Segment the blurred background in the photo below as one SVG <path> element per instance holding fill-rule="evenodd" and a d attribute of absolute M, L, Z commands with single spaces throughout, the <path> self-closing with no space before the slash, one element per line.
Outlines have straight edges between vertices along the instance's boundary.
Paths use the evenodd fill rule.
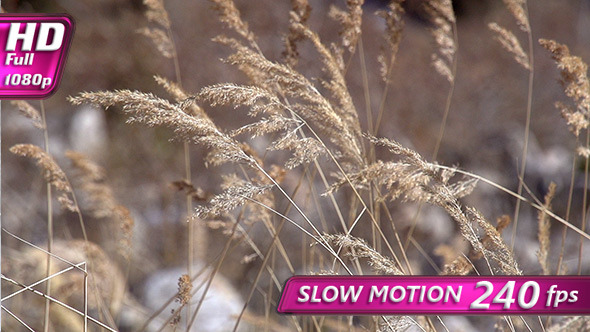
<path fill-rule="evenodd" d="M 67 13 L 75 18 L 76 29 L 59 91 L 43 102 L 46 112 L 51 154 L 67 173 L 72 169 L 64 154 L 67 149 L 84 153 L 106 170 L 107 182 L 120 203 L 128 208 L 135 221 L 131 262 L 118 259 L 112 249 L 112 226 L 105 220 L 86 218 L 90 240 L 104 250 L 106 257 L 125 278 L 114 282 L 133 299 L 119 299 L 123 306 L 142 308 L 137 315 L 144 320 L 177 290 L 177 281 L 186 265 L 186 197 L 170 183 L 184 179 L 183 143 L 171 142 L 170 131 L 125 124 L 125 117 L 116 111 L 69 105 L 66 98 L 84 91 L 125 89 L 138 90 L 168 97 L 152 78 L 155 74 L 175 80 L 174 62 L 161 56 L 150 41 L 137 30 L 149 25 L 142 0 L 97 0 L 3 1 L 2 6 L 8 13 Z M 528 73 L 495 41 L 486 24 L 495 21 L 513 31 L 526 47 L 526 35 L 520 31 L 502 1 L 483 0 L 477 1 L 454 1 L 459 39 L 456 84 L 446 130 L 437 160 L 442 165 L 456 166 L 485 177 L 515 191 L 525 131 Z M 572 53 L 590 62 L 590 0 L 538 1 L 530 1 L 529 8 L 534 43 L 535 71 L 529 153 L 525 182 L 538 199 L 542 199 L 551 180 L 557 183 L 554 213 L 564 216 L 576 141 L 554 106 L 555 101 L 568 101 L 559 82 L 559 73 L 548 53 L 537 44 L 538 38 L 553 39 L 569 46 Z M 438 134 L 449 85 L 431 66 L 431 56 L 436 50 L 422 0 L 409 0 L 404 3 L 406 27 L 394 69 L 383 121 L 378 135 L 395 139 L 431 158 Z M 31 242 L 43 246 L 47 239 L 45 183 L 34 163 L 7 151 L 18 142 L 43 146 L 43 135 L 7 101 L 2 102 L 2 227 Z M 230 50 L 210 40 L 221 33 L 230 33 L 218 20 L 209 1 L 166 0 L 165 5 L 171 20 L 184 89 L 195 94 L 205 86 L 222 82 L 247 83 L 247 79 L 234 68 L 220 61 Z M 263 53 L 271 60 L 282 61 L 283 37 L 288 31 L 290 1 L 258 1 L 236 0 L 237 6 L 257 37 Z M 370 109 L 376 115 L 382 91 L 377 57 L 384 46 L 382 20 L 373 13 L 386 7 L 387 1 L 367 0 L 364 7 L 362 43 L 367 65 Z M 249 291 L 261 261 L 240 263 L 247 250 L 233 250 L 222 266 L 214 286 L 229 297 L 219 305 L 238 304 Z M 434 208 L 423 211 L 414 236 L 436 263 L 442 262 L 433 252 L 438 245 L 456 243 L 454 223 L 440 210 Z M 541 273 L 534 253 L 538 250 L 536 212 L 524 204 L 515 249 L 522 268 L 529 274 Z M 514 211 L 514 199 L 482 184 L 466 201 L 480 209 L 490 221 Z M 191 146 L 192 182 L 206 193 L 217 193 L 222 169 L 204 167 L 205 150 Z M 310 1 L 312 8 L 310 24 L 326 42 L 338 40 L 338 26 L 326 16 L 331 5 L 345 7 L 345 1 Z M 366 105 L 359 52 L 351 57 L 347 75 L 348 85 L 366 130 Z M 55 238 L 65 242 L 82 238 L 77 217 L 54 206 Z M 2 272 L 7 275 L 18 270 L 27 246 L 2 233 Z M 247 123 L 247 115 L 231 109 L 205 108 L 213 120 L 228 131 Z M 310 77 L 322 77 L 321 66 L 309 44 L 302 44 L 298 70 Z M 580 228 L 584 164 L 574 166 L 577 175 L 571 221 Z M 416 206 L 393 204 L 392 211 L 402 235 L 410 230 Z M 203 266 L 216 260 L 227 239 L 221 230 L 209 229 L 209 261 L 199 263 Z M 565 259 L 571 270 L 577 269 L 577 238 L 570 234 L 572 247 Z M 265 232 L 254 229 L 252 237 L 264 248 L 271 240 Z M 250 310 L 257 315 L 263 313 L 263 300 L 254 300 Z M 428 263 L 417 263 L 420 274 L 437 273 Z M 287 226 L 282 236 L 301 238 L 300 232 Z M 554 239 L 561 239 L 561 225 L 553 226 Z M 417 251 L 410 256 L 417 261 L 424 260 Z M 286 270 L 279 274 L 282 282 L 290 275 Z M 21 310 L 16 300 L 10 303 L 15 311 Z M 227 311 L 240 313 L 241 304 Z M 464 320 L 462 327 L 466 331 L 471 323 Z M 40 101 L 30 101 L 32 105 L 40 109 Z M 226 330 L 214 324 L 210 330 Z M 163 312 L 169 316 L 171 306 Z"/>

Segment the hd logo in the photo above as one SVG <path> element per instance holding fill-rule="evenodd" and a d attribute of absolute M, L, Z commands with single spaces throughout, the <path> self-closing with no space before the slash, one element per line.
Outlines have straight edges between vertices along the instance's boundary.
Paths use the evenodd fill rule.
<path fill-rule="evenodd" d="M 46 98 L 55 92 L 59 84 L 62 74 L 74 29 L 73 19 L 66 15 L 13 15 L 7 16 L 1 15 L 0 20 L 0 44 L 3 51 L 0 60 L 0 98 L 7 99 L 19 99 Z"/>

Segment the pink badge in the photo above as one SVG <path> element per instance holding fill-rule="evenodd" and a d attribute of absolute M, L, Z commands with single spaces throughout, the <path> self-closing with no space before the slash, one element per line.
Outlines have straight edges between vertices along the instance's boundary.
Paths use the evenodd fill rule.
<path fill-rule="evenodd" d="M 452 314 L 469 315 L 590 315 L 590 276 L 412 276 L 294 276 L 287 281 L 278 306 L 278 312 L 292 314 L 324 315 L 328 314 L 347 315 L 445 315 Z"/>
<path fill-rule="evenodd" d="M 7 99 L 28 99 L 47 98 L 56 91 L 60 81 L 74 30 L 74 23 L 72 17 L 65 15 L 28 15 L 0 15 L 0 46 L 3 50 L 0 60 L 0 98 Z"/>

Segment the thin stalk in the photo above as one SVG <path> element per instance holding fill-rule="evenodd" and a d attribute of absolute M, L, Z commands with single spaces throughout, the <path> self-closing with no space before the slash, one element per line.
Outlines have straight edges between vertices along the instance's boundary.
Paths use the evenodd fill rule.
<path fill-rule="evenodd" d="M 336 212 L 340 223 L 344 230 L 347 231 L 347 227 L 343 216 L 339 206 L 332 193 L 330 192 L 328 195 L 333 206 Z M 316 158 L 313 162 L 327 191 L 330 187 L 329 184 L 321 166 Z M 293 119 L 301 119 L 301 117 L 292 110 L 289 103 L 285 97 L 285 103 L 288 107 L 287 108 Z M 298 131 L 302 137 L 306 137 L 305 132 L 299 126 Z M 304 125 L 308 125 L 304 122 L 303 120 Z"/>
<path fill-rule="evenodd" d="M 310 131 L 315 138 L 320 142 L 328 154 L 330 158 L 334 163 L 346 181 L 350 186 L 353 192 L 365 209 L 369 209 L 358 191 L 352 183 L 348 175 L 344 170 L 334 155 L 315 131 L 304 119 L 295 112 L 293 110 L 289 109 L 292 113 L 296 115 L 300 120 L 300 121 L 304 122 L 306 126 Z M 394 252 L 387 240 L 381 229 L 377 227 L 377 231 L 383 240 L 393 256 L 395 256 Z M 377 221 L 374 215 L 371 211 L 368 211 L 371 221 L 375 224 L 377 224 Z"/>
<path fill-rule="evenodd" d="M 546 330 L 545 325 L 544 325 L 540 316 L 537 316 L 539 321 L 539 323 L 542 329 L 542 332 L 545 332 Z M 549 316 L 548 319 L 547 325 L 549 326 L 550 317 L 552 316 Z"/>
<path fill-rule="evenodd" d="M 144 321 L 142 326 L 138 329 L 134 331 L 138 332 L 142 332 L 146 331 L 148 327 L 157 317 L 159 315 L 165 310 L 167 306 L 176 300 L 177 294 L 175 294 L 168 298 L 167 301 L 160 305 L 159 309 L 155 311 Z M 191 283 L 194 283 L 199 276 L 203 274 L 210 264 L 206 264 L 201 270 L 191 277 Z M 200 287 L 194 288 L 191 294 L 191 299 L 195 295 Z"/>
<path fill-rule="evenodd" d="M 459 48 L 459 42 L 456 22 L 452 22 L 453 38 L 455 46 L 455 52 L 453 56 L 452 67 L 451 69 L 452 77 L 446 99 L 445 106 L 437 138 L 432 156 L 433 163 L 437 160 L 439 152 L 445 132 L 448 118 L 450 111 L 455 88 L 458 61 L 457 52 Z M 406 238 L 404 249 L 407 249 L 416 227 L 424 204 L 421 201 L 418 205 L 417 211 L 412 219 L 412 222 Z"/>
<path fill-rule="evenodd" d="M 35 332 L 34 330 L 23 321 L 20 318 L 5 307 L 3 306 L 1 306 L 2 311 L 3 310 L 7 313 L 17 321 L 28 330 L 30 331 Z"/>
<path fill-rule="evenodd" d="M 395 58 L 395 55 L 392 55 L 389 60 L 386 77 L 385 84 L 382 91 L 381 96 L 378 115 L 374 125 L 373 132 L 369 132 L 373 135 L 377 135 L 382 121 L 383 115 L 385 111 L 385 105 L 392 80 L 390 78 Z"/>
<path fill-rule="evenodd" d="M 529 332 L 532 332 L 532 330 L 529 325 L 526 321 L 523 316 L 519 316 L 519 317 L 522 321 Z"/>
<path fill-rule="evenodd" d="M 380 199 L 381 205 L 390 223 L 397 243 L 400 249 L 403 258 L 406 265 L 407 270 L 406 274 L 413 275 L 413 272 L 408 258 L 400 237 L 396 227 L 392 216 L 384 200 Z M 403 267 L 397 256 L 394 255 L 394 258 L 399 266 L 403 272 Z M 382 198 L 383 196 L 380 191 L 379 188 L 375 187 L 379 198 Z"/>
<path fill-rule="evenodd" d="M 453 56 L 452 69 L 452 75 L 453 79 L 450 83 L 450 87 L 447 96 L 443 116 L 439 130 L 439 132 L 433 153 L 432 161 L 436 161 L 444 135 L 451 106 L 452 100 L 454 93 L 455 87 L 457 68 L 458 59 L 457 58 L 457 50 Z M 458 36 L 456 22 L 453 22 L 453 36 L 456 49 L 458 49 Z"/>
<path fill-rule="evenodd" d="M 193 275 L 193 263 L 195 259 L 195 231 L 198 233 L 196 237 L 199 244 L 199 248 L 197 256 L 201 260 L 206 257 L 206 250 L 207 246 L 205 242 L 204 229 L 201 225 L 195 229 L 195 221 L 191 217 L 193 210 L 192 197 L 189 195 L 186 196 L 186 207 L 188 235 L 187 240 L 187 275 Z M 172 56 L 177 84 L 182 88 L 182 80 L 178 54 L 171 27 L 168 25 L 167 33 L 169 38 L 172 42 Z M 184 156 L 185 176 L 187 183 L 192 184 L 191 173 L 190 146 L 188 142 L 184 142 L 183 147 Z M 191 306 L 189 302 L 187 305 L 187 312 L 191 312 Z"/>
<path fill-rule="evenodd" d="M 350 233 L 353 228 L 356 227 L 357 224 L 366 210 L 364 207 L 352 224 L 350 228 L 351 229 L 346 232 L 346 237 L 350 236 Z M 354 260 L 355 264 L 357 265 L 357 269 L 362 276 L 362 271 L 362 267 L 361 269 L 360 264 L 357 257 L 355 257 Z M 336 260 L 334 259 L 332 263 L 332 270 L 335 270 Z M 337 251 L 338 256 L 339 255 L 343 247 L 344 246 L 340 245 Z M 353 250 L 353 256 L 355 256 L 354 252 Z"/>
<path fill-rule="evenodd" d="M 76 264 L 73 263 L 66 260 L 61 257 L 51 253 L 47 251 L 42 248 L 37 246 L 30 242 L 12 233 L 6 229 L 7 228 L 2 227 L 2 231 L 19 241 L 24 243 L 38 250 L 43 252 L 48 255 L 56 259 L 65 263 L 70 266 L 76 267 Z M 84 270 L 80 268 L 77 269 L 83 272 Z"/>
<path fill-rule="evenodd" d="M 256 285 L 258 282 L 270 257 L 272 256 L 271 251 L 275 248 L 275 244 L 282 229 L 287 219 L 282 219 L 277 229 L 277 234 L 273 238 L 273 240 L 268 249 L 261 267 L 258 272 L 253 282 L 253 285 Z M 242 317 L 253 295 L 256 288 L 257 287 L 253 286 L 250 291 L 242 309 L 237 319 L 232 332 L 236 332 L 239 326 Z"/>
<path fill-rule="evenodd" d="M 437 319 L 441 325 L 442 325 L 446 332 L 450 332 L 450 331 L 440 316 L 436 316 Z"/>
<path fill-rule="evenodd" d="M 81 263 L 74 265 L 76 266 L 71 266 L 53 274 L 46 277 L 34 283 L 29 285 L 28 287 L 32 287 L 31 288 L 50 280 L 58 276 L 75 269 L 85 265 L 85 261 Z M 27 289 L 23 288 L 8 295 L 2 298 L 1 301 L 3 302 L 17 295 L 26 291 Z"/>
<path fill-rule="evenodd" d="M 289 271 L 293 274 L 296 272 L 286 250 L 283 244 L 279 240 L 278 244 L 278 249 L 288 267 Z M 267 220 L 263 219 L 263 223 L 265 227 L 272 237 L 275 233 L 275 228 L 273 224 Z M 252 240 L 246 237 L 246 241 L 255 251 L 259 256 L 262 260 L 264 257 L 260 251 L 252 241 Z M 248 181 L 252 181 L 250 177 L 244 168 L 243 165 L 239 165 L 239 167 L 242 172 L 244 176 Z M 301 184 L 303 177 L 300 177 L 298 184 L 297 184 L 295 192 L 297 192 Z M 242 226 L 238 226 L 239 229 L 242 230 Z"/>
<path fill-rule="evenodd" d="M 373 121 L 373 117 L 371 109 L 371 102 L 370 95 L 368 78 L 365 58 L 364 51 L 362 36 L 359 36 L 359 59 L 361 66 L 361 71 L 363 86 L 363 91 L 365 103 L 365 108 L 367 119 L 367 124 L 369 133 L 374 134 Z"/>
<path fill-rule="evenodd" d="M 85 244 L 86 245 L 85 249 L 87 249 L 89 242 L 87 233 L 85 225 L 78 200 L 73 187 L 67 176 L 64 177 L 68 187 L 73 191 L 71 193 L 74 206 L 75 207 Z M 104 307 L 104 302 L 102 296 L 94 279 L 92 279 L 91 284 L 94 293 L 98 301 L 98 305 L 101 310 L 105 315 L 107 319 L 111 324 L 115 325 L 114 320 L 109 310 Z M 89 256 L 88 259 L 86 270 L 85 268 L 84 273 L 88 273 L 88 270 L 91 270 L 92 262 Z M 51 297 L 46 297 L 46 299 L 49 299 L 56 303 Z"/>
<path fill-rule="evenodd" d="M 511 318 L 507 316 L 503 316 L 503 318 L 506 322 L 511 332 L 516 332 L 514 325 L 514 324 L 511 319 Z"/>
<path fill-rule="evenodd" d="M 587 194 L 589 175 L 589 171 L 590 161 L 588 157 L 585 157 L 584 185 L 582 211 L 582 220 L 581 230 L 584 234 L 585 232 L 587 220 Z M 582 270 L 583 241 L 584 242 L 582 237 L 580 237 L 577 274 L 581 276 Z M 586 141 L 586 148 L 590 147 L 590 130 L 587 130 Z"/>
<path fill-rule="evenodd" d="M 84 332 L 87 332 L 88 328 L 88 278 L 87 265 L 85 262 L 84 267 Z"/>
<path fill-rule="evenodd" d="M 243 198 L 261 206 L 267 209 L 283 219 L 289 222 L 296 227 L 305 234 L 313 239 L 313 241 L 317 243 L 324 248 L 338 260 L 338 261 L 344 268 L 349 275 L 354 275 L 351 271 L 333 249 L 329 246 L 327 241 L 323 237 L 321 238 L 317 237 L 294 221 L 286 216 L 286 215 L 281 213 L 270 207 L 260 202 L 245 196 Z"/>
<path fill-rule="evenodd" d="M 271 278 L 269 278 L 269 280 L 265 304 L 265 327 L 264 331 L 269 332 L 270 323 L 271 303 L 273 292 L 273 282 Z M 271 269 L 274 270 L 276 266 L 276 246 L 273 246 L 271 253 L 272 256 L 271 261 Z"/>
<path fill-rule="evenodd" d="M 333 195 L 333 193 L 329 192 L 328 195 L 333 206 L 336 212 L 341 225 L 344 231 L 348 233 L 349 231 L 339 206 Z M 327 191 L 330 187 L 322 168 L 316 158 L 313 162 L 318 173 Z M 314 195 L 314 201 L 317 205 L 317 210 L 321 218 L 323 217 L 322 209 L 319 208 L 319 204 L 315 198 L 316 193 L 313 186 L 313 182 L 314 181 L 310 180 L 310 186 Z M 302 137 L 307 137 L 305 133 L 301 127 L 307 124 L 303 120 L 303 124 L 297 128 L 297 129 Z M 289 109 L 289 111 L 293 119 L 300 118 L 295 112 Z M 362 273 L 362 269 L 357 259 L 355 259 L 355 263 L 358 271 Z M 335 258 L 332 265 L 332 269 L 335 269 L 336 258 Z M 327 230 L 327 225 L 323 227 Z M 312 179 L 316 175 L 312 175 Z M 353 211 L 355 209 L 350 209 Z"/>
<path fill-rule="evenodd" d="M 443 273 L 440 269 L 419 242 L 417 241 L 412 237 L 410 240 L 411 242 L 418 251 L 436 272 L 436 274 L 440 275 Z"/>
<path fill-rule="evenodd" d="M 219 270 L 227 254 L 231 244 L 233 235 L 235 234 L 239 220 L 236 220 L 234 225 L 229 236 L 229 240 L 226 243 L 220 258 L 218 261 L 216 266 L 208 280 L 202 295 L 196 308 L 190 319 L 188 322 L 186 330 L 188 332 L 191 328 L 202 305 L 204 301 L 206 295 L 216 274 Z"/>
<path fill-rule="evenodd" d="M 2 275 L 1 277 L 2 279 L 15 285 L 26 289 L 34 294 L 50 300 L 55 303 L 73 312 L 82 317 L 84 317 L 84 313 L 56 299 L 30 287 L 22 284 L 12 279 L 6 277 L 6 276 Z M 87 319 L 102 328 L 107 330 L 111 332 L 117 332 L 116 330 L 110 327 L 96 319 L 90 316 L 87 316 Z"/>
<path fill-rule="evenodd" d="M 286 216 L 292 207 L 296 207 L 296 205 L 292 204 L 287 207 L 287 211 L 283 214 L 262 203 L 245 196 L 242 197 L 267 209 L 282 218 L 281 224 L 275 229 L 273 229 L 273 239 L 278 239 L 280 231 L 285 221 L 288 221 L 300 229 L 304 233 L 311 237 L 318 243 L 329 251 L 331 248 L 327 247 L 324 243 L 292 220 L 287 217 Z M 217 270 L 218 270 L 229 251 L 232 237 L 237 227 L 239 227 L 239 223 L 237 221 L 232 230 L 232 234 L 229 237 L 229 239 L 218 262 L 216 270 L 212 274 L 208 282 L 202 297 L 187 326 L 188 326 L 187 332 L 192 325 L 197 315 L 214 276 Z M 282 290 L 271 268 L 265 264 L 263 264 L 262 268 L 266 268 L 273 279 L 278 290 Z M 295 192 L 290 196 L 294 196 L 299 189 L 302 182 L 302 177 L 295 189 Z M 269 250 L 275 247 L 276 243 L 280 243 L 280 239 L 278 242 L 273 240 Z M 268 255 L 262 255 L 263 260 L 265 263 L 268 259 Z M 270 179 L 274 181 L 267 173 L 263 173 Z M 346 270 L 347 269 L 346 265 L 340 260 Z M 300 331 L 301 329 L 298 325 L 296 330 Z M 297 325 L 296 320 L 295 323 Z"/>
<path fill-rule="evenodd" d="M 312 228 L 318 235 L 321 240 L 320 244 L 329 252 L 336 257 L 348 273 L 352 275 L 352 272 L 348 268 L 344 262 L 338 257 L 334 251 L 328 244 L 326 240 L 322 234 L 301 209 L 293 200 L 275 180 L 275 179 L 270 176 L 258 163 L 255 163 L 256 168 L 270 180 L 279 190 L 282 194 L 297 211 Z"/>
<path fill-rule="evenodd" d="M 193 211 L 192 198 L 190 195 L 186 195 L 186 208 L 188 228 L 188 244 L 187 267 L 187 271 L 188 275 L 192 275 L 193 271 L 194 253 L 194 221 L 191 217 L 192 211 Z M 190 153 L 188 143 L 184 142 L 183 146 L 184 150 L 185 177 L 187 183 L 191 184 L 190 157 Z M 198 251 L 202 254 L 202 249 Z M 188 308 L 190 309 L 190 304 Z"/>
<path fill-rule="evenodd" d="M 314 185 L 315 174 L 316 176 L 317 172 L 304 172 L 308 181 L 309 188 L 311 192 L 311 195 L 307 195 L 306 199 L 303 203 L 303 206 L 310 206 L 310 200 L 313 200 L 313 205 L 318 214 L 318 220 L 319 218 L 321 228 L 325 230 L 329 229 L 327 220 L 318 198 L 319 196 Z"/>
<path fill-rule="evenodd" d="M 576 166 L 577 158 L 575 151 L 574 152 L 572 162 L 570 182 L 566 212 L 565 219 L 568 220 L 570 219 L 570 215 L 573 198 L 573 191 L 574 187 Z M 556 270 L 556 274 L 560 276 L 564 256 L 565 254 L 565 244 L 567 233 L 567 228 L 568 227 L 564 226 L 562 232 L 561 244 L 560 253 Z M 578 137 L 576 140 L 576 147 L 578 144 Z"/>
<path fill-rule="evenodd" d="M 349 233 L 349 230 L 346 224 L 343 216 L 339 206 L 337 202 L 334 197 L 333 193 L 329 192 L 328 195 L 333 206 L 337 214 L 339 220 L 342 227 L 345 232 Z M 323 183 L 326 190 L 330 190 L 330 186 L 327 180 L 322 168 L 316 158 L 313 162 L 316 169 Z M 310 184 L 310 188 L 312 188 L 312 192 L 314 195 L 314 203 L 316 203 L 318 213 L 323 221 L 323 215 L 322 210 L 319 206 L 319 204 L 315 198 L 316 196 L 316 192 L 313 186 L 313 178 L 315 177 L 315 173 L 311 175 Z M 298 131 L 302 137 L 307 137 L 307 136 L 301 127 L 307 124 L 303 121 L 302 125 L 297 128 Z M 289 109 L 289 111 L 293 119 L 300 118 L 295 112 Z M 362 273 L 362 269 L 357 259 L 355 259 L 355 263 L 358 271 Z M 336 260 L 335 258 L 332 265 L 332 269 L 336 268 L 335 267 Z M 327 226 L 324 226 L 324 229 L 327 229 Z M 356 209 L 351 209 L 352 212 Z"/>
<path fill-rule="evenodd" d="M 51 254 L 53 245 L 53 220 L 52 197 L 51 183 L 46 183 L 47 201 L 47 251 Z M 48 155 L 50 154 L 49 147 L 49 138 L 44 103 L 41 99 L 40 104 L 44 139 L 45 151 Z M 47 298 L 45 302 L 43 326 L 45 332 L 49 332 L 50 307 L 51 301 Z M 49 276 L 51 272 L 51 256 L 47 254 L 46 261 L 46 276 Z M 45 293 L 49 296 L 51 296 L 51 280 L 49 279 L 46 284 Z"/>
<path fill-rule="evenodd" d="M 445 166 L 441 165 L 434 165 L 435 168 L 437 168 L 456 171 L 454 172 L 465 175 L 473 178 L 485 183 L 518 199 L 529 204 L 531 206 L 537 210 L 545 213 L 549 216 L 556 220 L 586 239 L 590 241 L 590 235 L 580 230 L 580 229 L 561 217 L 546 208 L 538 201 L 536 203 L 494 182 L 476 174 Z"/>
<path fill-rule="evenodd" d="M 527 162 L 527 156 L 530 132 L 530 126 L 532 110 L 532 101 L 534 77 L 534 60 L 533 43 L 532 30 L 530 27 L 527 32 L 528 42 L 529 69 L 527 105 L 523 148 L 519 173 L 519 183 L 517 191 L 517 195 L 521 195 L 523 187 Z M 513 228 L 511 242 L 511 247 L 514 248 L 520 211 L 521 201 L 517 199 L 513 220 Z M 529 15 L 528 10 L 528 4 L 526 0 L 524 3 L 525 14 L 528 20 Z"/>

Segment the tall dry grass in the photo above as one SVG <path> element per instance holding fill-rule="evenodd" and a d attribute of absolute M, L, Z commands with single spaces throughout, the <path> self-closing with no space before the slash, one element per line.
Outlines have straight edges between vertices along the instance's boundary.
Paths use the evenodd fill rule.
<path fill-rule="evenodd" d="M 326 42 L 309 22 L 314 6 L 305 0 L 294 0 L 283 32 L 284 50 L 279 60 L 270 57 L 232 0 L 212 0 L 213 8 L 225 28 L 213 41 L 230 51 L 222 61 L 241 72 L 248 83 L 220 82 L 191 93 L 183 88 L 183 76 L 173 28 L 164 0 L 144 0 L 145 14 L 150 25 L 139 32 L 151 40 L 156 50 L 175 67 L 173 79 L 153 72 L 155 81 L 169 96 L 127 89 L 78 93 L 68 99 L 74 105 L 91 104 L 123 114 L 127 123 L 171 131 L 173 141 L 183 145 L 184 172 L 171 185 L 184 194 L 187 242 L 177 243 L 177 255 L 186 257 L 186 274 L 178 275 L 178 293 L 162 301 L 160 309 L 149 313 L 129 294 L 122 295 L 130 306 L 124 309 L 103 289 L 117 280 L 126 285 L 133 259 L 133 221 L 130 211 L 118 202 L 106 178 L 106 171 L 80 153 L 68 152 L 74 175 L 72 183 L 48 151 L 31 144 L 14 145 L 11 152 L 36 161 L 48 185 L 47 192 L 56 191 L 62 207 L 78 214 L 84 241 L 75 244 L 95 253 L 74 259 L 87 262 L 83 275 L 83 311 L 68 307 L 69 316 L 45 309 L 45 318 L 28 324 L 6 306 L 15 329 L 49 329 L 64 325 L 91 329 L 166 330 L 199 330 L 207 295 L 226 265 L 249 264 L 253 269 L 241 279 L 243 304 L 231 320 L 233 330 L 293 330 L 446 331 L 475 329 L 513 331 L 590 331 L 587 317 L 497 317 L 483 318 L 419 317 L 284 317 L 276 314 L 276 303 L 286 278 L 295 274 L 350 274 L 417 275 L 425 272 L 443 275 L 490 275 L 565 274 L 572 232 L 579 237 L 577 264 L 570 266 L 569 273 L 588 273 L 590 267 L 583 259 L 585 242 L 590 239 L 585 223 L 590 143 L 590 86 L 585 62 L 556 41 L 541 39 L 540 44 L 549 51 L 561 72 L 565 93 L 573 101 L 556 105 L 576 139 L 566 213 L 563 217 L 551 210 L 557 195 L 554 183 L 549 186 L 543 203 L 527 185 L 527 160 L 533 110 L 535 76 L 533 32 L 526 0 L 505 0 L 506 9 L 524 36 L 493 22 L 488 25 L 501 47 L 525 70 L 521 73 L 529 88 L 521 108 L 526 115 L 515 189 L 454 166 L 441 165 L 437 161 L 453 110 L 460 49 L 456 14 L 450 0 L 426 0 L 424 8 L 436 50 L 432 55 L 432 75 L 441 75 L 445 82 L 446 100 L 440 109 L 441 121 L 431 155 L 425 157 L 393 134 L 384 135 L 380 129 L 392 105 L 387 103 L 404 34 L 406 16 L 404 1 L 393 1 L 377 13 L 384 25 L 382 53 L 366 54 L 362 22 L 369 14 L 362 0 L 333 5 L 327 13 L 340 37 Z M 523 266 L 515 241 L 523 232 L 521 205 L 538 211 L 537 266 Z M 484 186 L 514 200 L 514 210 L 486 217 L 467 197 Z M 109 230 L 116 235 L 117 250 L 106 255 L 88 239 L 83 215 L 110 223 Z M 436 223 L 426 211 L 436 211 L 454 222 L 445 243 L 429 244 L 429 236 L 416 233 L 421 224 Z M 355 60 L 360 62 L 365 105 L 359 106 L 349 88 L 349 69 Z M 55 307 L 60 288 L 33 291 L 3 269 L 3 280 L 30 292 Z M 229 118 L 244 113 L 248 120 L 232 128 L 223 127 L 210 112 L 221 107 Z M 44 118 L 29 103 L 18 105 L 38 129 L 45 130 Z M 77 261 L 34 247 L 42 257 L 62 260 L 61 270 L 79 268 Z M 366 64 L 371 61 L 380 63 L 381 86 L 370 86 Z M 214 190 L 205 190 L 192 178 L 195 173 L 206 172 L 219 186 Z M 218 252 L 211 251 L 210 235 L 220 229 L 225 237 Z M 208 150 L 198 166 L 191 162 L 191 152 L 198 146 Z M 575 175 L 584 177 L 583 197 L 574 197 Z M 52 280 L 58 277 L 48 263 L 37 276 Z M 119 320 L 130 307 L 144 311 L 133 320 Z M 575 200 L 582 201 L 581 210 L 570 214 Z M 3 229 L 7 233 L 32 248 L 33 244 Z M 583 161 L 583 171 L 576 173 L 577 157 Z M 378 91 L 379 103 L 371 103 L 372 91 Z M 309 76 L 308 64 L 315 66 L 317 76 Z M 411 209 L 401 221 L 399 209 Z M 78 203 L 77 192 L 84 193 L 83 205 Z M 196 262 L 209 267 L 196 271 Z M 165 311 L 173 303 L 173 312 Z"/>

